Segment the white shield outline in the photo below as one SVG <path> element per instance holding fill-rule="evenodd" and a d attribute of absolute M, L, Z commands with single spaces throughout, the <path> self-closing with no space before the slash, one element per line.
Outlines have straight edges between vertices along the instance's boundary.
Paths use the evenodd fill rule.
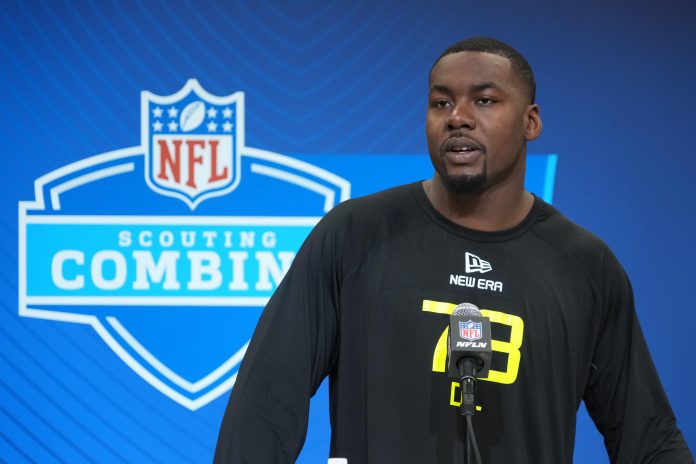
<path fill-rule="evenodd" d="M 90 325 L 116 355 L 138 375 L 164 395 L 190 410 L 194 411 L 210 403 L 232 388 L 236 380 L 236 369 L 248 347 L 248 341 L 243 341 L 231 355 L 205 376 L 194 381 L 186 380 L 157 358 L 129 332 L 115 316 L 71 312 L 69 306 L 104 308 L 111 306 L 142 305 L 146 299 L 146 305 L 189 306 L 264 306 L 267 299 L 238 297 L 117 297 L 47 296 L 27 295 L 27 225 L 33 223 L 109 223 L 127 221 L 152 223 L 173 221 L 181 222 L 225 223 L 236 221 L 294 225 L 314 225 L 320 217 L 271 216 L 267 217 L 168 216 L 102 216 L 51 214 L 62 211 L 61 196 L 65 193 L 90 183 L 133 172 L 137 158 L 143 157 L 144 177 L 148 180 L 147 153 L 149 138 L 141 131 L 142 146 L 119 149 L 76 161 L 41 176 L 34 181 L 34 200 L 19 202 L 18 235 L 18 316 Z M 208 98 L 215 104 L 237 101 L 237 172 L 241 172 L 241 156 L 250 159 L 251 173 L 290 183 L 313 192 L 324 198 L 324 213 L 350 197 L 351 184 L 346 179 L 306 162 L 280 154 L 244 146 L 243 115 L 243 92 L 237 92 L 227 97 L 215 97 L 204 91 L 195 79 L 191 79 L 178 93 L 158 101 L 175 100 L 195 89 L 197 96 Z M 240 175 L 235 185 L 199 198 L 190 204 L 191 210 L 204 199 L 229 193 L 239 183 Z M 61 306 L 66 309 L 42 309 L 41 305 Z M 161 192 L 147 184 L 156 193 L 174 197 L 170 191 Z M 153 95 L 144 91 L 141 102 Z"/>
<path fill-rule="evenodd" d="M 61 195 L 84 185 L 114 176 L 132 172 L 135 168 L 133 160 L 144 155 L 143 147 L 130 147 L 82 159 L 45 174 L 34 181 L 34 200 L 19 202 L 18 316 L 90 325 L 118 357 L 146 382 L 166 396 L 189 410 L 195 411 L 213 401 L 231 389 L 235 382 L 237 373 L 232 371 L 241 361 L 249 341 L 240 345 L 237 351 L 206 376 L 193 382 L 184 379 L 159 360 L 135 339 L 115 317 L 70 312 L 70 310 L 48 310 L 35 307 L 44 304 L 60 306 L 74 305 L 100 307 L 137 305 L 146 300 L 151 305 L 241 306 L 248 305 L 264 306 L 266 301 L 223 297 L 217 298 L 190 298 L 142 297 L 121 299 L 112 297 L 45 297 L 27 296 L 26 234 L 27 224 L 38 222 L 59 222 L 100 221 L 106 223 L 125 221 L 129 217 L 136 222 L 148 222 L 168 221 L 175 217 L 158 216 L 85 216 L 81 215 L 35 216 L 31 212 L 61 212 Z M 245 146 L 239 154 L 252 160 L 252 172 L 300 186 L 324 198 L 324 213 L 337 204 L 350 198 L 351 184 L 344 178 L 306 162 L 280 154 Z M 250 218 L 257 221 L 278 224 L 297 224 L 316 223 L 320 218 L 274 216 Z M 179 222 L 200 220 L 215 223 L 236 218 L 212 216 L 181 216 L 174 218 Z M 212 384 L 211 389 L 199 394 Z"/>
<path fill-rule="evenodd" d="M 183 87 L 175 93 L 167 96 L 158 95 L 148 91 L 141 91 L 141 142 L 145 155 L 145 179 L 149 188 L 159 194 L 179 199 L 185 202 L 192 211 L 202 202 L 207 199 L 228 194 L 238 186 L 241 180 L 241 152 L 244 146 L 244 93 L 239 91 L 226 96 L 217 96 L 209 93 L 201 86 L 197 79 L 189 79 Z M 236 104 L 236 109 L 234 115 L 234 152 L 233 156 L 234 176 L 230 184 L 225 188 L 202 193 L 193 199 L 181 192 L 162 188 L 150 179 L 151 168 L 150 123 L 150 114 L 147 104 L 152 103 L 159 105 L 169 105 L 177 103 L 190 94 L 194 94 L 204 101 L 218 105 Z"/>

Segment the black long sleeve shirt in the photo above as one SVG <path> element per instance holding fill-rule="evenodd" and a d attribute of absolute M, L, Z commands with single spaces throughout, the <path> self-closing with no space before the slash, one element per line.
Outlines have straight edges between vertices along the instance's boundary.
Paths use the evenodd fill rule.
<path fill-rule="evenodd" d="M 515 228 L 500 232 L 480 232 L 459 227 L 437 213 L 417 183 L 340 204 L 322 220 L 306 240 L 287 275 L 263 312 L 242 366 L 222 423 L 215 459 L 218 463 L 291 463 L 298 457 L 306 435 L 309 400 L 327 374 L 330 378 L 331 454 L 354 464 L 463 463 L 462 422 L 457 410 L 461 396 L 458 383 L 446 374 L 446 339 L 449 316 L 456 303 L 474 302 L 491 319 L 494 339 L 491 373 L 477 384 L 475 428 L 483 463 L 572 463 L 577 409 L 583 399 L 604 440 L 612 463 L 693 463 L 650 358 L 636 315 L 630 283 L 613 254 L 598 238 L 567 220 L 555 209 L 538 198 L 527 218 Z"/>

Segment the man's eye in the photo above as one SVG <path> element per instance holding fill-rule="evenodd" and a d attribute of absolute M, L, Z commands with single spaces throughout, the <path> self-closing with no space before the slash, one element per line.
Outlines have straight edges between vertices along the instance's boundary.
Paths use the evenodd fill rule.
<path fill-rule="evenodd" d="M 496 102 L 492 98 L 486 97 L 481 97 L 483 98 L 479 98 L 477 102 L 480 106 L 481 105 L 487 106 L 492 104 Z"/>
<path fill-rule="evenodd" d="M 433 107 L 438 108 L 445 108 L 450 106 L 450 104 L 448 101 L 442 100 L 438 100 L 433 102 Z"/>

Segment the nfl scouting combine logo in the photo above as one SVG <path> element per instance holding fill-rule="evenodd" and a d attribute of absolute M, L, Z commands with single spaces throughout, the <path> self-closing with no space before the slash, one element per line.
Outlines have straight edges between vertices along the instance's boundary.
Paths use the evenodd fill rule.
<path fill-rule="evenodd" d="M 240 92 L 225 96 L 210 95 L 196 80 L 189 80 L 181 90 L 166 97 L 143 91 L 141 99 L 141 145 L 89 157 L 50 172 L 35 181 L 35 199 L 19 204 L 19 312 L 21 316 L 91 325 L 118 357 L 162 394 L 194 411 L 230 390 L 260 312 L 283 277 L 302 242 L 321 216 L 350 195 L 350 184 L 341 177 L 297 159 L 244 145 L 244 95 Z"/>

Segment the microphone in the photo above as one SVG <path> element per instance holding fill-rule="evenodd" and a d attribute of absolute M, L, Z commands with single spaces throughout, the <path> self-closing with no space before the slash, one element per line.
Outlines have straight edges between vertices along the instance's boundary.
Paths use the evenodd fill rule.
<path fill-rule="evenodd" d="M 450 328 L 448 338 L 448 373 L 450 377 L 455 378 L 461 381 L 462 397 L 462 415 L 471 415 L 475 412 L 474 400 L 475 382 L 477 377 L 487 377 L 490 368 L 491 354 L 491 332 L 490 319 L 483 316 L 477 306 L 471 303 L 461 303 L 455 307 L 450 319 Z"/>

